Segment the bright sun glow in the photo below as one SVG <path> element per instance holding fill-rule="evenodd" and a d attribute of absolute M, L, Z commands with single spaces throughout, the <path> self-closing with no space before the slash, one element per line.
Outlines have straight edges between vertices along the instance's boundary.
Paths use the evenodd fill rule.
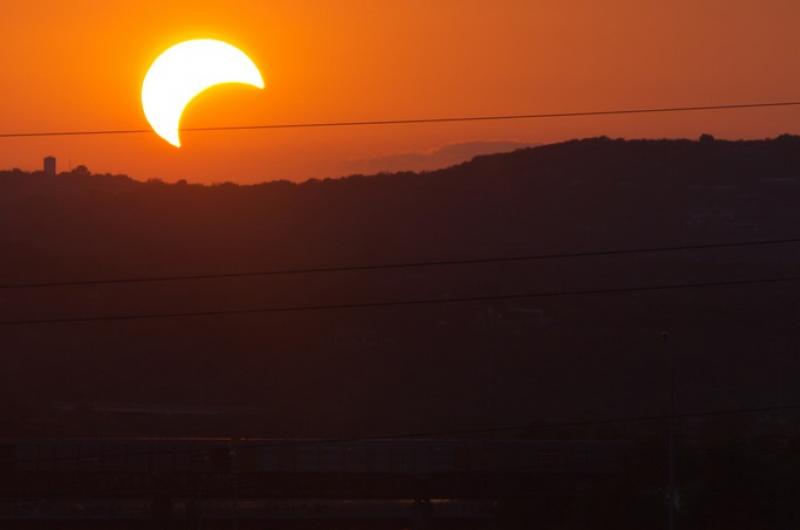
<path fill-rule="evenodd" d="M 175 147 L 181 146 L 179 131 L 181 117 L 186 107 L 196 96 L 211 87 L 225 83 L 239 83 L 263 89 L 264 81 L 257 67 L 247 55 L 237 48 L 222 41 L 207 39 L 185 41 L 164 51 L 154 62 L 148 71 L 143 82 L 141 98 L 145 116 L 156 133 Z"/>

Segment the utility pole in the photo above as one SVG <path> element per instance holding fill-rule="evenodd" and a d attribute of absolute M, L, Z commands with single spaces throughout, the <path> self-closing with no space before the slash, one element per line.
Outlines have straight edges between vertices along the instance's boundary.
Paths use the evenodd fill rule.
<path fill-rule="evenodd" d="M 668 363 L 669 391 L 670 409 L 669 414 L 668 437 L 668 492 L 667 496 L 668 502 L 668 530 L 674 530 L 675 526 L 675 515 L 677 499 L 676 494 L 676 472 L 675 455 L 676 451 L 675 430 L 676 402 L 676 370 L 674 354 L 669 346 L 669 334 L 663 331 L 661 335 Z"/>
<path fill-rule="evenodd" d="M 238 436 L 233 438 L 229 442 L 228 452 L 231 466 L 230 467 L 231 477 L 233 481 L 233 494 L 234 498 L 232 499 L 233 517 L 233 530 L 239 530 L 239 489 L 240 475 L 239 444 L 240 440 Z"/>

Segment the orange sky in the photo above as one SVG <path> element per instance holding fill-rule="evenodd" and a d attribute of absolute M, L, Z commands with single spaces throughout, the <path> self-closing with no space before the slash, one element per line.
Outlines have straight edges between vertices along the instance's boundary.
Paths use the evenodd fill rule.
<path fill-rule="evenodd" d="M 147 128 L 139 101 L 141 81 L 150 62 L 166 47 L 186 38 L 217 37 L 241 47 L 257 62 L 268 83 L 267 91 L 234 86 L 219 87 L 203 95 L 189 107 L 183 121 L 184 127 L 219 125 L 542 112 L 800 99 L 800 70 L 798 66 L 800 3 L 794 0 L 438 0 L 190 0 L 31 0 L 4 3 L 0 26 L 5 45 L 0 58 L 0 132 L 48 130 Z M 475 140 L 512 140 L 540 142 L 600 134 L 634 137 L 696 136 L 705 131 L 724 137 L 761 137 L 800 131 L 800 109 L 736 112 L 399 127 L 220 133 L 184 133 L 182 150 L 174 149 L 154 135 L 48 139 L 0 139 L 0 167 L 39 168 L 42 155 L 53 153 L 64 169 L 68 161 L 89 165 L 92 170 L 125 173 L 140 179 L 253 182 L 278 178 L 300 179 L 340 175 L 351 170 L 351 161 L 395 153 L 421 151 L 447 144 Z"/>

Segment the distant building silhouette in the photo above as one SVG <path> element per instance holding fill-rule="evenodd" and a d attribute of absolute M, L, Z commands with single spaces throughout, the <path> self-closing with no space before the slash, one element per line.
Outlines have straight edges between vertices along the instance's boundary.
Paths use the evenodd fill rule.
<path fill-rule="evenodd" d="M 56 158 L 52 156 L 48 156 L 44 158 L 44 164 L 43 169 L 45 174 L 49 176 L 56 176 Z"/>

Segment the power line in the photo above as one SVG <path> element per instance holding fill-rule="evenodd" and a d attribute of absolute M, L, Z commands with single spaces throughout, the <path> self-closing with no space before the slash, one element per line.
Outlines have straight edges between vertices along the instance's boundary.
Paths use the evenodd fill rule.
<path fill-rule="evenodd" d="M 289 447 L 348 444 L 382 441 L 424 439 L 431 439 L 472 435 L 486 435 L 528 431 L 540 427 L 572 427 L 665 421 L 671 419 L 691 419 L 728 416 L 800 411 L 800 405 L 790 404 L 773 406 L 727 409 L 671 414 L 628 416 L 594 419 L 533 421 L 511 425 L 492 426 L 468 429 L 458 429 L 410 432 L 358 437 L 344 437 L 336 438 L 271 440 L 267 441 L 258 438 L 242 439 L 246 448 Z M 49 462 L 64 460 L 78 462 L 84 460 L 95 460 L 101 456 L 105 458 L 114 458 L 138 456 L 170 455 L 192 453 L 194 457 L 208 454 L 210 450 L 202 450 L 192 447 L 187 448 L 140 451 L 92 456 L 56 456 L 44 459 Z M 35 462 L 35 458 L 12 458 L 5 463 L 18 463 Z M 92 437 L 93 442 L 127 440 L 124 438 L 102 438 Z M 234 442 L 226 438 L 213 438 L 206 441 L 219 442 Z M 183 440 L 192 441 L 196 439 L 189 438 Z"/>
<path fill-rule="evenodd" d="M 687 251 L 740 248 L 800 243 L 800 238 L 787 238 L 785 239 L 757 240 L 725 243 L 717 243 L 660 247 L 650 247 L 577 252 L 466 259 L 441 260 L 359 265 L 301 268 L 243 272 L 141 277 L 133 277 L 110 279 L 100 279 L 76 281 L 63 281 L 8 284 L 0 284 L 0 290 L 95 286 L 124 284 L 207 280 L 329 273 L 358 272 L 416 268 L 430 268 L 522 262 L 529 261 L 610 256 Z"/>
<path fill-rule="evenodd" d="M 577 290 L 567 291 L 549 291 L 504 295 L 495 295 L 442 298 L 427 298 L 406 300 L 293 306 L 281 306 L 262 308 L 165 313 L 149 313 L 57 318 L 13 320 L 0 321 L 0 327 L 65 324 L 166 319 L 237 316 L 261 314 L 342 310 L 372 309 L 429 305 L 458 304 L 572 296 L 588 296 L 665 291 L 687 289 L 735 287 L 796 282 L 800 281 L 800 276 L 781 277 L 705 282 L 668 284 L 632 287 Z"/>
<path fill-rule="evenodd" d="M 800 101 L 788 101 L 786 102 L 764 102 L 715 105 L 620 109 L 551 113 L 514 114 L 444 117 L 427 117 L 407 119 L 391 119 L 359 121 L 318 122 L 271 124 L 262 124 L 202 127 L 190 127 L 181 129 L 182 132 L 214 132 L 281 129 L 316 128 L 434 124 L 474 122 L 544 119 L 666 113 L 714 111 L 722 111 L 800 106 Z M 0 138 L 21 138 L 77 136 L 124 135 L 152 133 L 152 129 L 110 129 L 102 130 L 50 131 L 16 132 L 0 133 Z"/>

